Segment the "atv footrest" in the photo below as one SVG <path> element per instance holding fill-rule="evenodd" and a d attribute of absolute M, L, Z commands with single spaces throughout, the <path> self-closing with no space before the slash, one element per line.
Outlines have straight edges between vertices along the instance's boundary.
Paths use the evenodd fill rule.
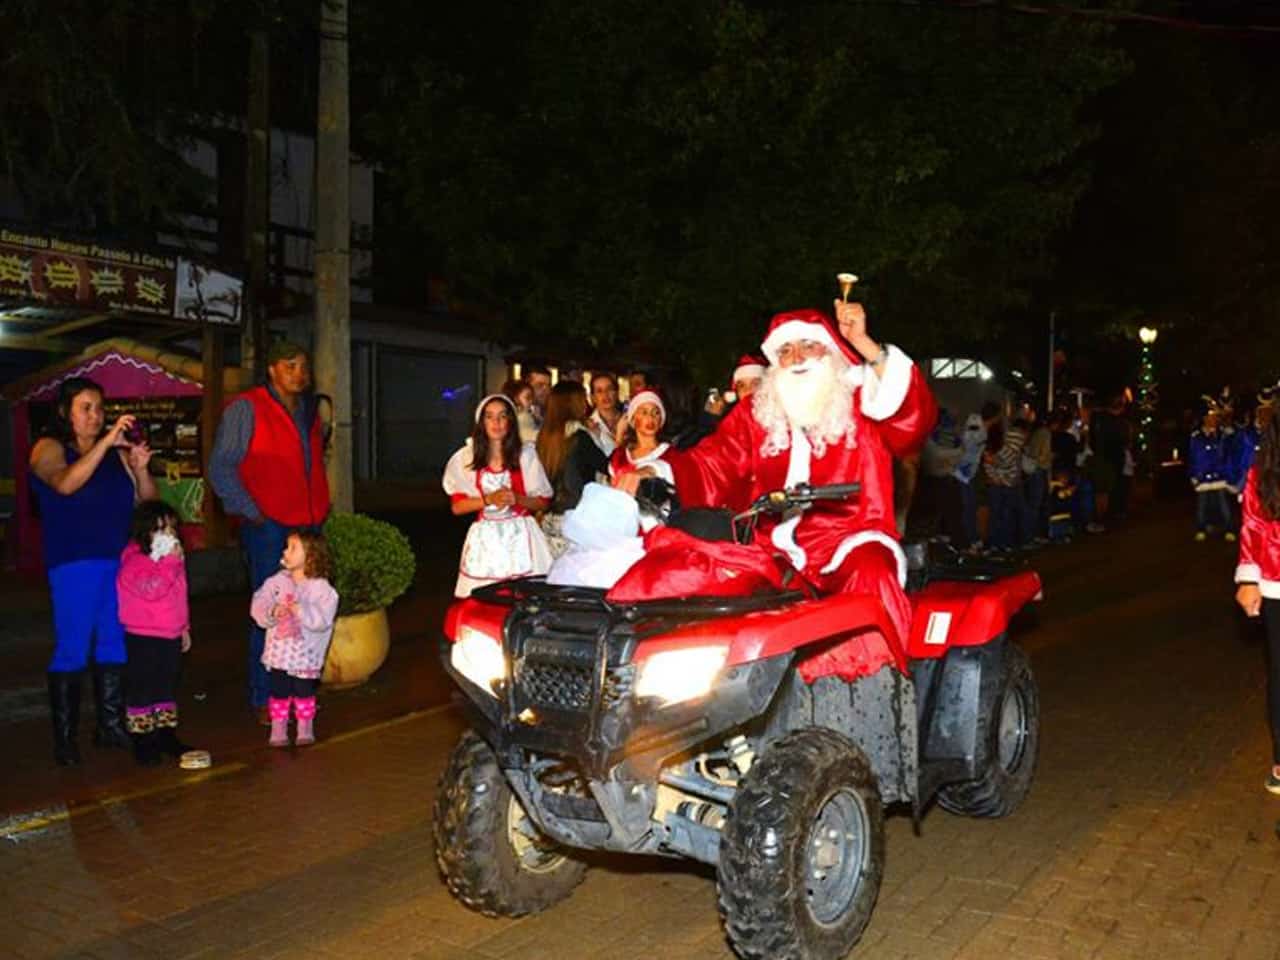
<path fill-rule="evenodd" d="M 557 818 L 605 822 L 606 818 L 594 799 L 547 791 L 542 793 L 539 799 L 546 811 Z"/>

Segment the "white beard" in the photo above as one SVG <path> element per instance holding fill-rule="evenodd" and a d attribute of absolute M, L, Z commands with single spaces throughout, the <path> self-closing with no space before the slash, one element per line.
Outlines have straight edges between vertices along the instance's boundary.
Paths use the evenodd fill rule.
<path fill-rule="evenodd" d="M 771 457 L 789 448 L 792 428 L 804 429 L 817 457 L 823 456 L 828 446 L 843 442 L 852 449 L 856 444 L 856 424 L 852 412 L 853 388 L 842 376 L 848 365 L 842 360 L 830 354 L 786 368 L 770 365 L 760 386 L 751 398 L 753 414 L 766 433 L 762 454 Z"/>
<path fill-rule="evenodd" d="M 793 426 L 809 430 L 818 425 L 837 385 L 838 375 L 828 356 L 804 361 L 785 368 L 779 367 L 775 385 L 778 398 L 787 417 Z"/>

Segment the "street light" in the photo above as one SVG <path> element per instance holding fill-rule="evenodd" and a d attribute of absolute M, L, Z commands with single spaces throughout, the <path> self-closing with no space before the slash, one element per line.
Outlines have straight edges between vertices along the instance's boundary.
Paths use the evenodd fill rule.
<path fill-rule="evenodd" d="M 1139 329 L 1138 334 L 1142 347 L 1140 362 L 1139 393 L 1139 409 L 1141 413 L 1139 422 L 1138 441 L 1139 452 L 1145 461 L 1149 448 L 1149 439 L 1157 403 L 1157 384 L 1154 378 L 1154 366 L 1151 349 L 1158 337 L 1158 328 L 1144 326 Z"/>

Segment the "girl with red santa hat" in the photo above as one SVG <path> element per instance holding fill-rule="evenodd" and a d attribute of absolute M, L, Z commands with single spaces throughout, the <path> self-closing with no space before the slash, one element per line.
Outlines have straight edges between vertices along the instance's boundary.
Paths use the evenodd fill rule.
<path fill-rule="evenodd" d="M 658 477 L 674 485 L 674 477 L 667 456 L 670 451 L 670 444 L 659 440 L 666 421 L 666 410 L 662 399 L 655 391 L 646 389 L 633 396 L 629 402 L 627 413 L 619 423 L 619 444 L 613 453 L 609 466 L 610 477 L 616 479 L 627 474 L 634 473 L 641 477 Z"/>

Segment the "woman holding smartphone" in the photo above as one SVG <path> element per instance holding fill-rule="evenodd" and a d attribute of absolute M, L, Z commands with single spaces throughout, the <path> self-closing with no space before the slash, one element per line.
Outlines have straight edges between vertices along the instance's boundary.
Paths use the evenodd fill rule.
<path fill-rule="evenodd" d="M 134 503 L 156 498 L 157 489 L 148 469 L 151 451 L 145 442 L 130 442 L 126 435 L 135 425 L 135 417 L 123 415 L 107 428 L 102 387 L 87 378 L 70 378 L 61 385 L 51 429 L 33 447 L 29 462 L 33 490 L 39 507 L 45 565 L 51 590 L 55 644 L 47 675 L 55 746 L 55 761 L 60 765 L 75 765 L 80 759 L 77 737 L 81 679 L 91 662 L 97 706 L 95 745 L 130 749 L 131 741 L 124 724 L 123 670 L 126 659 L 123 629 L 119 621 L 115 586 L 121 552 L 128 541 Z"/>

